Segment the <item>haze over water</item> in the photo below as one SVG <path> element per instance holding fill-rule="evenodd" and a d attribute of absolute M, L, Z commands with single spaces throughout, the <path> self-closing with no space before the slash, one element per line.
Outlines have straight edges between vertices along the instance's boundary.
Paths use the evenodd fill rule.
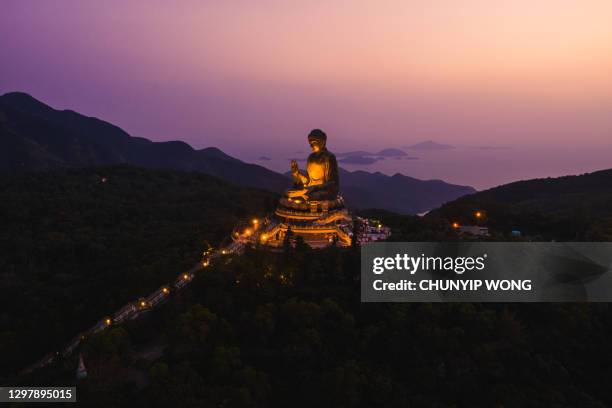
<path fill-rule="evenodd" d="M 487 1 L 483 0 L 383 1 L 312 1 L 308 2 L 258 1 L 108 1 L 104 2 L 5 0 L 0 15 L 0 47 L 4 57 L 0 69 L 0 92 L 23 91 L 57 108 L 68 108 L 115 123 L 131 134 L 157 140 L 183 140 L 198 148 L 215 145 L 232 155 L 282 171 L 295 151 L 307 151 L 305 136 L 312 127 L 322 127 L 330 137 L 330 149 L 335 152 L 399 148 L 428 139 L 457 146 L 455 150 L 409 154 L 420 157 L 413 161 L 389 159 L 358 168 L 390 174 L 397 172 L 420 178 L 436 178 L 483 188 L 519 179 L 572 174 L 612 167 L 612 1 L 602 0 Z M 275 159 L 268 162 L 256 161 L 260 155 Z M 474 149 L 482 147 L 508 147 L 512 149 Z"/>

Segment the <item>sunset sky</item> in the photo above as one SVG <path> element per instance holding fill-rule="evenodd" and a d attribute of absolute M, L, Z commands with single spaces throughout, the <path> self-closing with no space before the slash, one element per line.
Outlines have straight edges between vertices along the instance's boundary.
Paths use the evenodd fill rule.
<path fill-rule="evenodd" d="M 0 16 L 0 93 L 21 90 L 57 108 L 68 108 L 115 123 L 131 134 L 157 140 L 184 140 L 197 148 L 215 146 L 246 160 L 261 155 L 285 157 L 287 153 L 306 149 L 304 137 L 313 126 L 325 129 L 335 151 L 403 147 L 426 139 L 464 147 L 506 147 L 529 150 L 534 157 L 526 172 L 509 173 L 493 168 L 486 182 L 466 174 L 462 181 L 482 187 L 515 178 L 559 175 L 612 166 L 612 0 L 502 0 L 252 1 L 89 1 L 57 1 L 3 0 Z M 423 162 L 403 172 L 423 178 L 441 177 L 460 183 L 450 164 Z"/>

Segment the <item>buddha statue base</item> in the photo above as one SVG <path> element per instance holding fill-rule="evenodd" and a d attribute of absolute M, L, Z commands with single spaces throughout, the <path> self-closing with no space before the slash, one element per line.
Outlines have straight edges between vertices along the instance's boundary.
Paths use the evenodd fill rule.
<path fill-rule="evenodd" d="M 328 247 L 334 243 L 341 247 L 347 247 L 351 245 L 352 239 L 352 227 L 353 219 L 346 208 L 342 197 L 338 196 L 332 200 L 306 200 L 287 197 L 281 198 L 275 213 L 275 222 L 271 228 L 261 235 L 261 243 L 271 247 L 283 247 L 287 236 L 293 246 L 298 235 L 307 244 L 314 249 Z"/>

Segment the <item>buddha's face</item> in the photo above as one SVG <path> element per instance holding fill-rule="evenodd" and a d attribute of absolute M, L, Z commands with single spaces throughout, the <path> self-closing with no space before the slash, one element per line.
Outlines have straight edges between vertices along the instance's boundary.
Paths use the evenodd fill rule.
<path fill-rule="evenodd" d="M 315 138 L 309 138 L 309 143 L 311 148 L 314 153 L 317 153 L 321 151 L 325 146 L 325 141 L 321 139 Z"/>

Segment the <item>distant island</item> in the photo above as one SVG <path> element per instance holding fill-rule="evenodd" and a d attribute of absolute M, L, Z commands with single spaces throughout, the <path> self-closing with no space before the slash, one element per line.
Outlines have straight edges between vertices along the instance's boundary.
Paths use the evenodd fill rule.
<path fill-rule="evenodd" d="M 509 150 L 513 148 L 509 146 L 496 146 L 488 145 L 484 145 L 482 146 L 471 146 L 469 147 L 473 149 L 486 150 Z"/>
<path fill-rule="evenodd" d="M 388 158 L 398 159 L 415 160 L 419 158 L 410 156 L 405 151 L 395 148 L 385 148 L 376 153 L 365 151 L 355 151 L 340 153 L 338 154 L 339 162 L 347 164 L 360 165 L 369 165 Z"/>
<path fill-rule="evenodd" d="M 414 150 L 422 150 L 426 151 L 427 150 L 431 151 L 436 150 L 449 150 L 457 148 L 451 145 L 443 144 L 438 143 L 431 140 L 422 142 L 418 143 L 406 147 L 407 149 Z"/>
<path fill-rule="evenodd" d="M 339 163 L 350 164 L 369 165 L 384 159 L 384 157 L 361 156 L 356 155 L 354 156 L 349 156 L 342 158 L 339 159 Z"/>
<path fill-rule="evenodd" d="M 400 149 L 392 148 L 388 148 L 381 150 L 378 154 L 379 156 L 390 157 L 401 157 L 408 156 L 408 154 L 404 151 Z"/>
<path fill-rule="evenodd" d="M 385 148 L 378 152 L 358 151 L 353 151 L 341 153 L 337 154 L 338 157 L 406 157 L 409 155 L 405 151 L 395 148 Z"/>

